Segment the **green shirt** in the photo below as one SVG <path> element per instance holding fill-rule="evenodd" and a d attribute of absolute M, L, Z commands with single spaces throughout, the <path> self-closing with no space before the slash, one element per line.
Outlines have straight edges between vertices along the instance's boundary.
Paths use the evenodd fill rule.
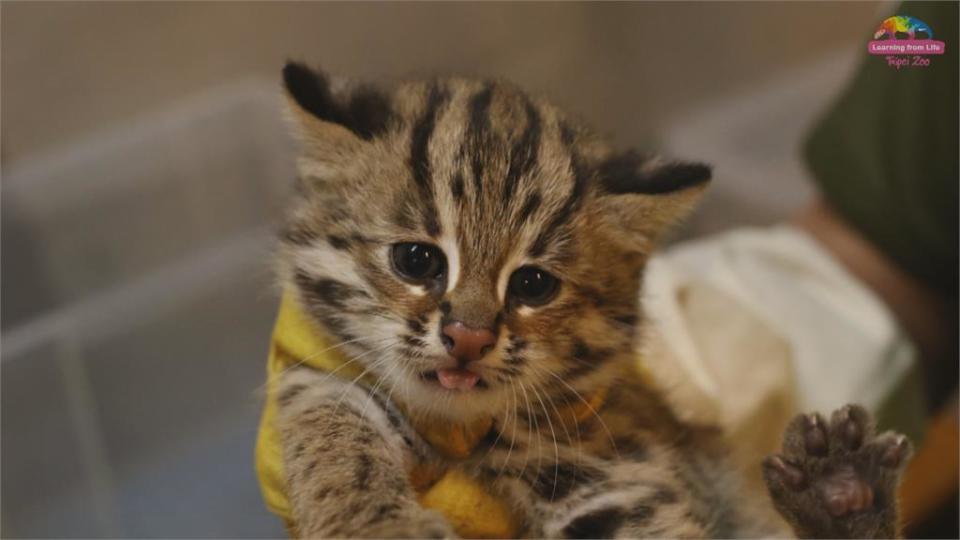
<path fill-rule="evenodd" d="M 883 56 L 866 56 L 853 81 L 810 135 L 805 148 L 807 163 L 825 199 L 854 227 L 906 271 L 924 283 L 955 300 L 957 296 L 958 266 L 958 82 L 958 4 L 953 2 L 931 3 L 910 2 L 900 6 L 895 14 L 915 17 L 930 26 L 936 40 L 945 42 L 945 54 L 931 57 L 928 67 L 890 67 Z"/>

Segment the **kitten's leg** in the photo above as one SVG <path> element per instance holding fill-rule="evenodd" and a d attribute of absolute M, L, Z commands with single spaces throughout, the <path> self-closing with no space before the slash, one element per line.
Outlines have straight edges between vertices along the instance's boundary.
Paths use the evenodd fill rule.
<path fill-rule="evenodd" d="M 418 503 L 407 472 L 412 461 L 428 452 L 391 403 L 366 389 L 308 368 L 296 368 L 284 374 L 277 392 L 278 415 L 277 419 L 282 441 L 289 496 L 297 534 L 302 537 L 370 537 L 393 538 L 403 537 L 436 538 L 453 536 L 451 528 L 439 514 L 422 508 Z"/>
<path fill-rule="evenodd" d="M 893 538 L 897 533 L 896 488 L 903 468 L 911 452 L 910 443 L 904 436 L 888 432 L 875 436 L 872 420 L 862 406 L 848 405 L 833 413 L 829 426 L 818 414 L 797 416 L 790 424 L 785 432 L 782 455 L 769 456 L 764 462 L 764 476 L 775 506 L 800 537 L 821 538 Z"/>
<path fill-rule="evenodd" d="M 513 507 L 525 516 L 525 528 L 520 535 L 527 537 L 570 538 L 628 538 L 651 537 L 693 538 L 709 536 L 707 524 L 710 518 L 698 511 L 711 512 L 709 508 L 696 508 L 689 487 L 676 475 L 668 452 L 652 451 L 640 461 L 611 461 L 580 454 L 573 449 L 560 447 L 560 463 L 546 458 L 541 463 L 521 458 L 504 468 L 492 467 L 496 488 L 508 497 Z"/>
<path fill-rule="evenodd" d="M 705 538 L 710 536 L 708 525 L 702 516 L 695 516 L 688 494 L 664 485 L 617 483 L 613 485 L 597 485 L 594 489 L 575 494 L 571 504 L 552 508 L 551 516 L 546 525 L 547 536 L 562 538 Z"/>

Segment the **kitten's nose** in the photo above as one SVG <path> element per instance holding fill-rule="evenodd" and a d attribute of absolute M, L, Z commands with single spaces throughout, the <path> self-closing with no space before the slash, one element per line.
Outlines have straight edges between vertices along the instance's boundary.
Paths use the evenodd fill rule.
<path fill-rule="evenodd" d="M 463 365 L 478 360 L 484 355 L 491 350 L 496 342 L 497 336 L 487 328 L 477 329 L 470 328 L 460 322 L 454 322 L 443 326 L 442 331 L 442 340 L 449 354 L 454 357 Z"/>

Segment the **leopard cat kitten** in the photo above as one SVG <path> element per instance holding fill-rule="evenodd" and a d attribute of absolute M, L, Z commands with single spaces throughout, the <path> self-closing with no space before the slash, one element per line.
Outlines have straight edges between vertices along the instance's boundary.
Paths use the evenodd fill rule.
<path fill-rule="evenodd" d="M 299 534 L 309 537 L 441 537 L 455 534 L 442 515 L 421 507 L 408 475 L 413 466 L 430 464 L 464 473 L 503 501 L 519 516 L 521 537 L 728 537 L 779 534 L 748 517 L 752 503 L 740 497 L 718 433 L 682 424 L 635 368 L 642 311 L 638 303 L 643 266 L 661 235 L 693 206 L 711 176 L 708 166 L 659 160 L 633 152 L 617 152 L 583 125 L 546 102 L 503 82 L 448 78 L 398 84 L 388 89 L 332 83 L 321 73 L 292 62 L 283 71 L 291 113 L 302 145 L 297 192 L 285 220 L 278 253 L 281 282 L 345 357 L 361 366 L 377 383 L 365 386 L 304 367 L 288 369 L 280 379 L 278 425 L 283 445 L 290 501 Z M 902 439 L 888 433 L 876 438 L 862 409 L 848 406 L 830 425 L 815 415 L 796 419 L 787 435 L 783 454 L 769 458 L 764 469 L 776 506 L 799 535 L 871 536 L 893 534 L 893 488 L 909 448 Z M 417 421 L 471 422 L 492 417 L 490 430 L 468 457 L 453 460 L 440 454 L 413 428 Z M 563 411 L 590 402 L 590 414 L 573 423 L 563 421 Z"/>

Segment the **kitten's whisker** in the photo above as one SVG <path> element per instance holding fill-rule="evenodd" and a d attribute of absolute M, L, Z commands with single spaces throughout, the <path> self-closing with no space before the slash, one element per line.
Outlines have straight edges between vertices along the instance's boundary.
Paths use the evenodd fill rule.
<path fill-rule="evenodd" d="M 382 376 L 378 377 L 378 381 L 370 391 L 367 402 L 364 407 L 361 413 L 361 422 L 365 420 L 365 416 L 370 403 L 374 401 L 373 395 L 378 392 L 379 389 L 391 374 L 396 370 L 400 363 L 394 362 Z"/>
<path fill-rule="evenodd" d="M 269 373 L 266 381 L 254 390 L 256 392 L 261 392 L 272 382 L 276 380 L 291 370 L 301 366 L 313 359 L 328 351 L 347 345 L 365 340 L 372 344 L 378 344 L 393 338 L 384 338 L 377 340 L 370 340 L 367 338 L 356 338 L 351 340 L 343 341 L 314 353 L 304 358 L 276 373 Z M 350 360 L 335 369 L 331 374 L 341 369 L 354 361 Z"/>
<path fill-rule="evenodd" d="M 583 448 L 583 443 L 580 431 L 579 421 L 576 414 L 571 414 L 574 422 L 577 436 L 577 443 L 576 447 L 577 451 L 577 455 L 576 462 L 578 467 L 574 469 L 574 473 L 576 476 L 576 472 L 582 464 Z M 571 446 L 573 444 L 565 421 L 561 421 L 561 425 L 566 433 Z M 544 389 L 547 399 L 555 411 L 557 409 L 552 398 L 549 393 Z M 569 400 L 564 399 L 565 404 L 569 409 L 570 405 Z"/>
<path fill-rule="evenodd" d="M 504 433 L 506 426 L 511 410 L 509 405 L 504 408 L 504 412 L 503 421 L 501 425 L 502 429 L 497 429 L 497 436 L 486 452 L 481 460 L 482 461 L 488 457 L 502 437 Z"/>
<path fill-rule="evenodd" d="M 556 406 L 547 388 L 543 387 L 543 391 L 548 403 L 550 403 L 551 407 L 556 415 L 561 426 L 566 435 L 569 446 L 573 446 L 573 441 L 562 414 Z M 531 363 L 530 367 L 536 371 L 542 369 L 542 368 Z M 576 415 L 573 415 L 575 423 L 576 423 Z M 534 383 L 533 388 L 537 387 Z M 578 434 L 578 442 L 579 440 L 579 432 Z M 578 424 L 576 428 L 579 428 Z"/>
<path fill-rule="evenodd" d="M 386 357 L 381 357 L 375 361 L 369 366 L 362 370 L 360 374 L 348 383 L 346 384 L 344 389 L 341 393 L 333 410 L 334 415 L 337 411 L 347 393 L 362 377 L 371 372 L 382 363 L 386 362 Z M 356 357 L 357 360 L 369 354 L 385 351 L 397 345 L 397 343 L 389 343 L 384 347 L 368 351 Z"/>
<path fill-rule="evenodd" d="M 573 417 L 575 433 L 577 434 L 577 461 L 578 465 L 582 463 L 583 449 L 583 442 L 580 428 L 579 424 L 579 420 L 576 414 L 571 414 L 572 418 Z M 567 408 L 571 407 L 571 402 L 563 396 L 564 403 Z M 547 398 L 550 399 L 549 393 Z"/>
<path fill-rule="evenodd" d="M 345 384 L 345 388 L 341 392 L 340 396 L 334 409 L 334 414 L 348 391 L 363 377 L 369 373 L 384 360 L 381 358 L 376 360 L 369 366 L 361 370 L 361 373 L 359 374 L 353 379 Z M 393 344 L 389 344 L 385 347 L 374 351 L 368 351 L 355 358 L 357 360 L 373 352 L 380 352 L 390 347 Z"/>
<path fill-rule="evenodd" d="M 556 435 L 549 412 L 539 393 L 534 385 L 531 385 L 531 390 L 535 395 L 540 403 L 546 417 L 552 435 L 555 453 L 555 462 L 554 467 L 555 471 L 555 475 L 551 497 L 551 502 L 554 499 L 559 478 L 559 447 L 556 439 Z"/>
<path fill-rule="evenodd" d="M 545 386 L 543 389 L 547 400 L 555 412 L 561 426 L 565 433 L 570 446 L 574 445 L 566 422 L 556 406 L 547 388 Z M 577 436 L 577 442 L 576 446 L 577 452 L 577 464 L 582 464 L 583 448 L 583 443 L 578 419 L 576 414 L 571 414 L 573 419 L 575 432 Z M 541 373 L 545 371 L 549 371 L 549 369 L 539 365 L 530 363 L 530 367 L 536 372 Z M 571 405 L 569 399 L 563 398 L 565 407 L 569 408 Z"/>
<path fill-rule="evenodd" d="M 529 442 L 530 437 L 535 436 L 538 442 L 537 457 L 537 466 L 535 474 L 539 474 L 539 470 L 542 464 L 542 438 L 539 436 L 540 426 L 535 414 L 533 413 L 532 406 L 525 388 L 525 386 L 522 382 L 518 381 L 522 393 L 524 397 L 529 418 L 533 421 L 533 430 L 528 430 L 528 450 L 525 458 L 525 462 L 523 472 L 525 472 L 526 466 L 526 461 L 529 456 L 529 451 L 532 446 Z M 521 473 L 521 478 L 524 473 Z"/>
<path fill-rule="evenodd" d="M 369 352 L 378 352 L 386 350 L 390 345 L 395 344 L 395 338 L 389 336 L 387 337 L 381 338 L 370 342 L 371 345 L 378 345 L 386 343 L 387 345 L 378 349 L 369 350 L 357 356 L 351 356 L 348 361 L 342 364 L 332 371 L 326 374 L 322 380 L 324 381 L 338 372 L 345 367 L 355 362 Z"/>
<path fill-rule="evenodd" d="M 547 373 L 554 377 L 569 389 L 588 409 L 599 422 L 605 431 L 617 456 L 618 460 L 621 459 L 614 437 L 606 424 L 594 408 L 582 395 L 559 376 L 551 370 L 545 368 Z"/>
<path fill-rule="evenodd" d="M 357 381 L 372 371 L 373 368 L 382 362 L 379 360 L 374 362 L 371 366 L 365 369 L 355 378 L 351 381 L 345 384 L 344 388 L 341 392 L 331 414 L 336 414 L 348 392 L 357 385 Z"/>
<path fill-rule="evenodd" d="M 513 407 L 513 419 L 512 432 L 508 451 L 500 470 L 497 475 L 494 481 L 498 480 L 505 470 L 509 463 L 515 443 L 516 437 L 516 429 L 518 420 L 518 416 L 516 411 L 519 406 L 515 385 L 513 379 L 510 380 L 513 400 L 512 399 Z"/>
<path fill-rule="evenodd" d="M 483 457 L 482 456 L 481 461 L 485 461 L 486 459 L 494 449 L 501 438 L 503 434 L 501 429 L 497 429 L 497 436 L 493 442 L 491 443 Z M 505 420 L 506 418 L 506 413 L 510 413 L 508 410 L 505 414 Z M 506 426 L 501 425 L 502 428 Z M 494 424 L 495 426 L 495 419 Z"/>

